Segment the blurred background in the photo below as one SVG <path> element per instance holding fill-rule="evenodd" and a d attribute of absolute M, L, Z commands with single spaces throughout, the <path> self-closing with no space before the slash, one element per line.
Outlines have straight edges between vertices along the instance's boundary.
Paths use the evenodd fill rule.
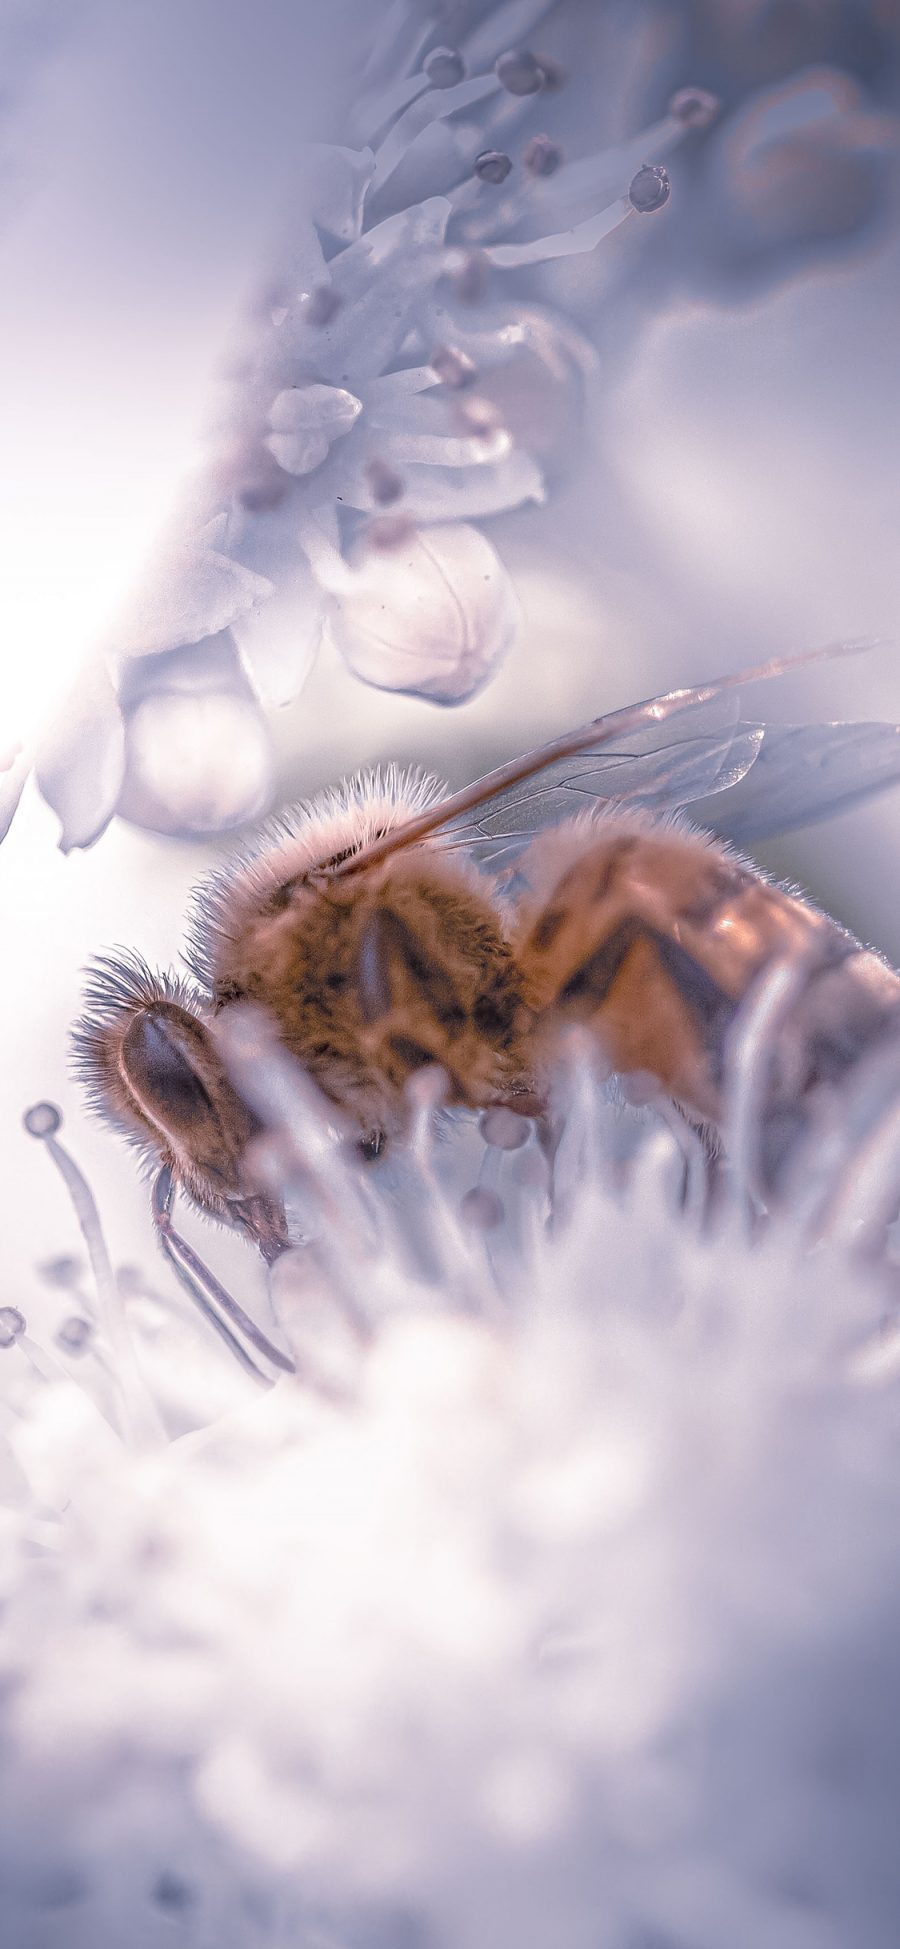
<path fill-rule="evenodd" d="M 276 806 L 379 759 L 415 760 L 457 785 L 513 751 L 631 700 L 810 644 L 871 635 L 884 639 L 871 655 L 784 680 L 752 705 L 776 718 L 900 717 L 900 481 L 898 465 L 900 7 L 890 4 L 560 0 L 540 20 L 540 48 L 560 69 L 536 123 L 569 156 L 589 155 L 654 123 L 675 91 L 693 85 L 721 96 L 722 116 L 673 156 L 671 203 L 552 272 L 515 273 L 503 299 L 545 304 L 577 325 L 598 351 L 592 375 L 553 384 L 526 367 L 505 377 L 500 410 L 528 414 L 548 499 L 480 523 L 512 576 L 522 612 L 518 638 L 496 680 L 457 710 L 365 687 L 327 644 L 300 698 L 270 717 Z M 155 5 L 6 0 L 0 16 L 0 260 L 3 276 L 0 742 L 38 734 L 130 586 L 203 452 L 223 370 L 292 195 L 302 196 L 301 143 L 349 140 L 358 78 L 383 0 L 337 0 L 328 8 L 277 0 L 159 0 Z M 55 815 L 30 787 L 0 853 L 5 934 L 3 1143 L 8 1271 L 3 1299 L 51 1325 L 64 1301 L 39 1267 L 79 1247 L 63 1192 L 40 1149 L 21 1132 L 21 1110 L 43 1096 L 63 1105 L 69 1139 L 94 1184 L 117 1265 L 152 1260 L 146 1192 L 124 1147 L 88 1120 L 67 1072 L 67 1038 L 86 963 L 96 951 L 130 945 L 158 966 L 177 965 L 188 892 L 233 841 L 167 838 L 117 818 L 91 850 L 60 853 Z M 764 863 L 802 885 L 861 936 L 900 961 L 900 792 L 766 849 Z M 482 3 L 418 10 L 437 44 L 451 43 L 492 11 Z M 195 1226 L 209 1257 L 247 1284 L 258 1276 L 249 1254 Z"/>

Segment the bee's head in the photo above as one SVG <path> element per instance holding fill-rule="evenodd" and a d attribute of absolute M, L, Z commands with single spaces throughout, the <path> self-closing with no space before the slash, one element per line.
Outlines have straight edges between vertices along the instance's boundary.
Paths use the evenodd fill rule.
<path fill-rule="evenodd" d="M 95 1109 L 133 1142 L 150 1165 L 168 1168 L 201 1209 L 249 1233 L 270 1260 L 287 1242 L 283 1212 L 258 1184 L 253 1169 L 253 1148 L 263 1129 L 259 1119 L 233 1087 L 216 1049 L 201 999 L 176 979 L 152 974 L 135 956 L 96 964 L 85 997 L 85 1011 L 73 1034 L 76 1066 Z"/>

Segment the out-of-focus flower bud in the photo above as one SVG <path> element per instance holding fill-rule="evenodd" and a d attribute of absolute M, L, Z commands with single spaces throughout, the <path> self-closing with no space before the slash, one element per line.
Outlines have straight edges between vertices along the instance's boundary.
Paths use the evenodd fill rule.
<path fill-rule="evenodd" d="M 362 408 L 361 401 L 346 389 L 320 384 L 288 388 L 277 395 L 271 407 L 269 423 L 272 430 L 266 444 L 280 466 L 291 475 L 302 476 L 311 473 L 325 460 L 335 441 L 350 432 Z"/>
<path fill-rule="evenodd" d="M 266 811 L 271 793 L 271 749 L 267 727 L 252 699 L 239 693 L 217 690 L 191 692 L 172 688 L 151 692 L 140 700 L 127 719 L 125 746 L 125 777 L 119 803 L 120 812 L 136 824 L 171 835 L 203 834 L 230 830 Z"/>
<path fill-rule="evenodd" d="M 456 704 L 476 693 L 494 674 L 515 633 L 518 611 L 510 579 L 490 543 L 472 525 L 440 525 L 412 533 L 391 550 L 365 544 L 355 557 L 351 584 L 337 601 L 331 625 L 334 638 L 353 673 L 377 687 L 413 693 L 443 704 Z"/>
<path fill-rule="evenodd" d="M 703 194 L 693 221 L 702 227 L 704 262 L 717 274 L 747 285 L 764 285 L 787 273 L 795 276 L 805 256 L 835 255 L 886 217 L 896 199 L 900 168 L 900 146 L 895 119 L 878 112 L 853 79 L 834 70 L 818 69 L 755 97 L 710 141 Z"/>
<path fill-rule="evenodd" d="M 721 104 L 717 96 L 703 89 L 690 87 L 679 90 L 672 98 L 669 105 L 669 113 L 686 126 L 693 129 L 705 129 L 715 120 L 720 111 Z"/>

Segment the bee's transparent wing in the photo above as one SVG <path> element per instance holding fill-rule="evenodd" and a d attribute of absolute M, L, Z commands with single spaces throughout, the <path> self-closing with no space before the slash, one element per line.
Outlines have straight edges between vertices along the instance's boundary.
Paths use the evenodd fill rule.
<path fill-rule="evenodd" d="M 804 651 L 793 657 L 773 659 L 695 689 L 679 689 L 611 713 L 500 766 L 472 784 L 377 835 L 352 853 L 322 869 L 325 878 L 361 873 L 407 847 L 441 834 L 445 846 L 468 849 L 511 867 L 532 833 L 595 801 L 661 809 L 701 803 L 713 824 L 723 794 L 728 805 L 731 791 L 754 770 L 766 727 L 740 721 L 736 699 L 741 686 L 780 677 L 785 671 L 871 646 L 851 643 Z M 898 772 L 882 748 L 893 734 L 890 726 L 818 726 L 792 747 L 770 734 L 770 778 L 790 784 L 799 762 L 813 784 L 794 795 L 789 811 L 779 812 L 779 824 L 816 817 L 888 784 Z M 762 829 L 749 824 L 749 810 L 740 827 L 741 834 Z"/>
<path fill-rule="evenodd" d="M 900 724 L 851 722 L 803 725 L 766 725 L 754 763 L 727 789 L 717 786 L 713 794 L 692 803 L 692 818 L 741 846 L 801 825 L 815 823 L 900 782 Z"/>
<path fill-rule="evenodd" d="M 511 867 L 535 833 L 599 802 L 663 810 L 724 794 L 753 767 L 764 735 L 764 727 L 739 720 L 737 695 L 726 693 L 693 705 L 663 725 L 653 724 L 548 764 L 538 776 L 499 792 L 477 809 L 448 822 L 443 829 L 444 844 L 465 850 L 485 863 Z"/>

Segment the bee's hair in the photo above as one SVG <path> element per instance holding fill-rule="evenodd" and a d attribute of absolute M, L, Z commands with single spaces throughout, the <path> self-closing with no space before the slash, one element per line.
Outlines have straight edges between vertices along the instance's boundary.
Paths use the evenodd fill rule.
<path fill-rule="evenodd" d="M 447 789 L 441 781 L 417 767 L 404 769 L 392 764 L 361 770 L 337 786 L 328 788 L 272 817 L 196 889 L 189 913 L 185 960 L 192 973 L 207 988 L 211 986 L 216 942 L 231 929 L 235 907 L 253 906 L 280 886 L 337 859 L 350 857 L 372 842 L 440 801 Z"/>
<path fill-rule="evenodd" d="M 160 1132 L 143 1117 L 118 1064 L 121 1041 L 130 1023 L 143 1011 L 168 1005 L 182 1010 L 196 1022 L 202 1015 L 203 1001 L 191 983 L 174 973 L 155 973 L 137 952 L 122 950 L 92 962 L 83 996 L 83 1011 L 73 1028 L 70 1045 L 72 1069 L 84 1088 L 90 1111 L 112 1125 L 135 1147 L 148 1170 L 159 1164 Z"/>

